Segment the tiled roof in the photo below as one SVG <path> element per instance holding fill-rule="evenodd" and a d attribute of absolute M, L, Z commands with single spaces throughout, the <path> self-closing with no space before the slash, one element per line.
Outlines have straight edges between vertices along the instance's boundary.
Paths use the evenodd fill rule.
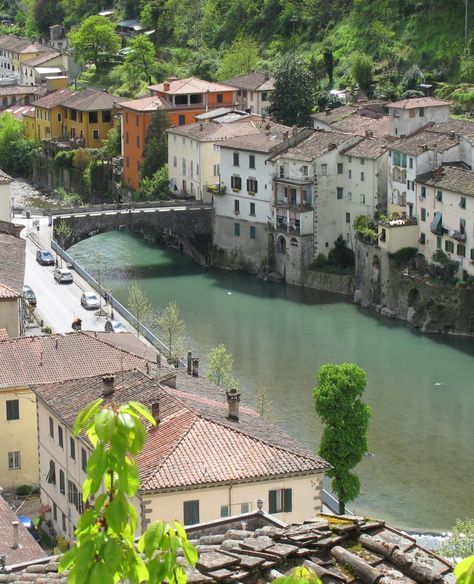
<path fill-rule="evenodd" d="M 355 144 L 342 151 L 343 154 L 357 158 L 376 159 L 383 155 L 396 140 L 387 137 L 379 138 L 371 138 L 365 137 Z"/>
<path fill-rule="evenodd" d="M 12 95 L 19 96 L 34 94 L 44 95 L 46 88 L 42 87 L 35 86 L 13 85 L 7 86 L 0 86 L 0 96 L 8 96 Z"/>
<path fill-rule="evenodd" d="M 1 169 L 0 170 L 0 184 L 8 184 L 13 180 L 11 176 L 9 176 L 6 172 Z"/>
<path fill-rule="evenodd" d="M 127 101 L 122 103 L 121 106 L 122 107 L 130 110 L 148 112 L 166 108 L 163 102 L 159 96 L 146 96 L 141 98 Z"/>
<path fill-rule="evenodd" d="M 72 90 L 66 89 L 59 89 L 41 98 L 33 103 L 34 106 L 49 109 L 61 105 L 65 102 L 66 99 L 74 93 Z"/>
<path fill-rule="evenodd" d="M 135 333 L 129 332 L 118 334 L 100 331 L 84 331 L 86 335 L 97 339 L 114 347 L 128 352 L 141 358 L 154 363 L 156 362 L 158 353 L 156 349 L 148 345 L 137 337 Z M 165 366 L 165 358 L 161 361 Z"/>
<path fill-rule="evenodd" d="M 229 86 L 240 89 L 245 90 L 255 91 L 259 89 L 266 82 L 270 81 L 268 74 L 260 73 L 256 72 L 252 72 L 252 73 L 245 75 L 234 77 L 223 81 L 222 83 Z M 273 78 L 271 82 L 274 82 Z"/>
<path fill-rule="evenodd" d="M 165 93 L 169 95 L 188 94 L 217 93 L 227 91 L 235 91 L 235 87 L 233 87 L 223 84 L 199 79 L 194 77 L 178 80 L 169 80 L 169 89 L 165 90 L 164 83 L 151 86 L 148 88 L 155 92 Z"/>
<path fill-rule="evenodd" d="M 288 159 L 307 161 L 309 162 L 351 139 L 350 135 L 338 132 L 315 130 L 313 134 L 302 142 L 278 155 L 275 159 L 283 158 Z"/>
<path fill-rule="evenodd" d="M 25 240 L 19 237 L 0 232 L 0 283 L 5 286 L 18 295 L 21 294 L 24 280 L 25 266 Z M 0 365 L 0 376 L 2 368 Z"/>
<path fill-rule="evenodd" d="M 45 52 L 22 63 L 24 65 L 31 67 L 35 67 L 42 64 L 46 63 L 55 58 L 61 55 L 56 51 L 45 51 Z"/>
<path fill-rule="evenodd" d="M 34 106 L 30 105 L 16 105 L 8 108 L 3 112 L 9 113 L 21 121 L 24 116 L 31 117 L 35 118 L 35 110 Z"/>
<path fill-rule="evenodd" d="M 74 378 L 80 378 L 117 372 L 122 370 L 128 370 L 138 367 L 146 369 L 146 360 L 85 333 L 75 333 L 59 334 L 35 337 L 25 337 L 8 340 L 0 343 L 0 387 L 19 386 L 33 384 L 58 382 Z"/>
<path fill-rule="evenodd" d="M 0 556 L 6 556 L 6 564 L 7 566 L 39 559 L 45 557 L 45 552 L 34 539 L 25 526 L 20 522 L 15 514 L 3 497 L 0 494 Z M 12 522 L 18 521 L 18 546 L 16 549 L 12 547 L 14 542 Z"/>
<path fill-rule="evenodd" d="M 319 515 L 310 518 L 303 524 L 287 525 L 261 510 L 249 513 L 213 521 L 187 528 L 188 538 L 197 548 L 199 557 L 195 568 L 185 567 L 188 584 L 209 584 L 238 582 L 244 584 L 268 584 L 278 576 L 286 574 L 296 566 L 304 566 L 321 579 L 324 584 L 455 584 L 452 564 L 417 544 L 416 539 L 377 520 L 350 516 Z M 22 573 L 0 574 L 0 584 L 15 582 L 19 584 L 66 584 L 66 575 L 57 575 L 57 558 L 49 560 L 45 558 L 44 563 L 35 563 Z"/>
<path fill-rule="evenodd" d="M 264 153 L 269 153 L 274 147 L 279 145 L 292 135 L 292 128 L 266 120 L 253 120 L 250 122 L 258 131 L 258 133 L 233 137 L 222 142 L 220 146 L 224 148 L 228 148 L 245 150 Z M 299 128 L 298 133 L 304 130 Z"/>
<path fill-rule="evenodd" d="M 114 108 L 116 104 L 126 101 L 126 98 L 115 96 L 103 90 L 87 89 L 86 90 L 74 92 L 64 101 L 63 105 L 67 107 L 81 111 L 87 111 L 110 110 Z"/>
<path fill-rule="evenodd" d="M 464 195 L 474 196 L 474 172 L 458 166 L 443 165 L 435 170 L 418 176 L 416 179 L 418 183 L 433 186 L 456 193 L 466 194 Z"/>
<path fill-rule="evenodd" d="M 453 119 L 451 118 L 446 121 L 434 124 L 429 130 L 432 132 L 444 133 L 448 133 L 453 132 L 462 136 L 466 138 L 466 140 L 472 144 L 474 144 L 474 121 L 459 119 Z"/>
<path fill-rule="evenodd" d="M 23 38 L 11 35 L 0 36 L 0 49 L 8 50 L 15 53 L 19 53 L 42 52 L 50 50 L 49 48 L 36 42 L 31 40 L 32 39 Z"/>
<path fill-rule="evenodd" d="M 379 118 L 374 118 L 356 114 L 332 124 L 332 128 L 333 128 L 342 132 L 350 133 L 362 136 L 365 136 L 367 132 L 371 132 L 374 137 L 382 137 L 389 134 L 389 116 L 383 116 Z"/>
<path fill-rule="evenodd" d="M 386 105 L 389 108 L 406 109 L 410 109 L 424 107 L 447 106 L 451 105 L 449 102 L 444 100 L 438 99 L 431 97 L 417 97 L 419 98 L 414 98 L 402 100 L 396 102 L 392 102 Z"/>
<path fill-rule="evenodd" d="M 395 150 L 409 155 L 416 156 L 427 150 L 435 150 L 439 152 L 442 152 L 451 148 L 457 145 L 459 141 L 457 137 L 452 135 L 438 133 L 426 130 L 422 130 L 406 138 L 402 139 L 391 148 Z"/>
<path fill-rule="evenodd" d="M 246 136 L 260 133 L 254 122 L 247 120 L 243 120 L 228 124 L 211 123 L 197 123 L 184 126 L 178 126 L 167 130 L 168 133 L 187 137 L 202 142 L 211 142 L 225 140 L 239 136 Z"/>
<path fill-rule="evenodd" d="M 0 328 L 0 341 L 6 340 L 9 339 L 9 335 L 7 329 L 3 328 Z"/>
<path fill-rule="evenodd" d="M 340 121 L 348 116 L 358 112 L 359 107 L 356 105 L 347 105 L 314 114 L 311 116 L 312 118 L 331 125 L 336 122 Z"/>
<path fill-rule="evenodd" d="M 227 420 L 228 408 L 224 392 L 206 380 L 189 376 L 185 373 L 177 373 L 177 389 L 170 388 L 139 371 L 130 371 L 116 376 L 114 399 L 119 404 L 135 399 L 150 407 L 152 403 L 160 401 L 160 426 L 150 428 L 144 450 L 138 459 L 142 492 L 227 481 L 234 481 L 288 474 L 312 474 L 330 469 L 328 463 L 309 451 L 262 418 L 251 408 L 241 408 L 239 422 Z M 72 425 L 78 412 L 84 405 L 102 396 L 103 384 L 101 376 L 56 383 L 39 385 L 31 387 L 39 397 L 68 424 Z"/>
<path fill-rule="evenodd" d="M 14 290 L 8 286 L 3 284 L 0 281 L 0 299 L 9 299 L 18 298 L 22 295 L 18 292 Z"/>

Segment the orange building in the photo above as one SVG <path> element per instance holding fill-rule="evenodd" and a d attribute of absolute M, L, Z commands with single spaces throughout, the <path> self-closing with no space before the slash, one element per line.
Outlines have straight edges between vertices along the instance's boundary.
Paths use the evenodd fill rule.
<path fill-rule="evenodd" d="M 196 122 L 195 116 L 216 108 L 233 108 L 236 103 L 236 88 L 218 83 L 192 78 L 178 80 L 173 78 L 163 83 L 149 87 L 152 96 L 146 97 L 121 104 L 122 112 L 122 150 L 124 159 L 123 178 L 124 183 L 134 189 L 138 189 L 140 181 L 140 167 L 143 156 L 143 151 L 145 136 L 153 113 L 160 108 L 166 110 L 171 126 L 187 125 Z"/>

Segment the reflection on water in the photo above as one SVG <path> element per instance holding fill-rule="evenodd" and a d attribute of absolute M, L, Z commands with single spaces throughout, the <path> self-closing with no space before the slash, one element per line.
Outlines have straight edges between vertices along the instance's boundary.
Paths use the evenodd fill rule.
<path fill-rule="evenodd" d="M 370 456 L 365 457 L 357 469 L 363 485 L 361 495 L 351 507 L 358 512 L 382 517 L 399 526 L 429 529 L 448 529 L 458 516 L 465 516 L 474 506 L 474 491 L 472 484 L 474 457 L 472 421 L 474 417 L 474 345 L 472 341 L 423 336 L 400 323 L 379 318 L 371 312 L 356 307 L 342 298 L 305 289 L 262 282 L 251 276 L 202 268 L 178 253 L 161 249 L 121 232 L 100 235 L 76 245 L 71 251 L 78 261 L 93 271 L 96 252 L 99 247 L 108 267 L 106 277 L 119 300 L 126 303 L 128 282 L 139 280 L 152 303 L 158 310 L 172 300 L 178 301 L 185 317 L 190 348 L 203 358 L 219 342 L 226 343 L 233 355 L 244 398 L 251 401 L 257 390 L 264 386 L 269 388 L 276 418 L 285 429 L 311 448 L 316 448 L 322 431 L 311 401 L 317 370 L 322 363 L 354 361 L 367 370 L 369 380 L 365 398 L 374 410 L 369 432 Z"/>

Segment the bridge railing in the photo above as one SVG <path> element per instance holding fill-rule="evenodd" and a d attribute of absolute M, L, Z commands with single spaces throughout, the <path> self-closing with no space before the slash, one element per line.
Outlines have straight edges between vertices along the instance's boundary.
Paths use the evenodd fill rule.
<path fill-rule="evenodd" d="M 168 346 L 159 339 L 156 334 L 152 332 L 149 328 L 140 321 L 88 272 L 71 256 L 57 244 L 56 240 L 51 240 L 51 248 L 59 255 L 99 294 L 105 299 L 107 299 L 113 310 L 120 314 L 132 327 L 165 356 L 170 354 L 170 350 Z M 187 365 L 180 358 L 178 361 L 178 367 L 184 367 Z"/>
<path fill-rule="evenodd" d="M 51 216 L 66 214 L 88 213 L 121 210 L 157 208 L 178 207 L 176 206 L 197 207 L 209 207 L 210 203 L 205 204 L 200 201 L 192 199 L 184 199 L 179 199 L 155 201 L 147 201 L 116 204 L 103 204 L 84 206 L 49 209 L 44 209 L 44 215 Z"/>

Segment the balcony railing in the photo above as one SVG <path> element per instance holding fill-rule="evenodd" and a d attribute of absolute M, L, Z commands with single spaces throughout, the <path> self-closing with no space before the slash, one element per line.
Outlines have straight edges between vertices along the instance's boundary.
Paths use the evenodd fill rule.
<path fill-rule="evenodd" d="M 274 200 L 273 206 L 278 208 L 295 211 L 304 212 L 313 210 L 313 206 L 308 202 L 304 201 L 303 204 L 295 203 L 289 203 L 285 200 L 278 200 L 275 202 Z"/>
<path fill-rule="evenodd" d="M 295 225 L 289 224 L 285 222 L 280 222 L 282 223 L 277 223 L 276 228 L 279 231 L 284 232 L 290 234 L 294 234 L 298 235 L 301 234 L 301 227 Z"/>

